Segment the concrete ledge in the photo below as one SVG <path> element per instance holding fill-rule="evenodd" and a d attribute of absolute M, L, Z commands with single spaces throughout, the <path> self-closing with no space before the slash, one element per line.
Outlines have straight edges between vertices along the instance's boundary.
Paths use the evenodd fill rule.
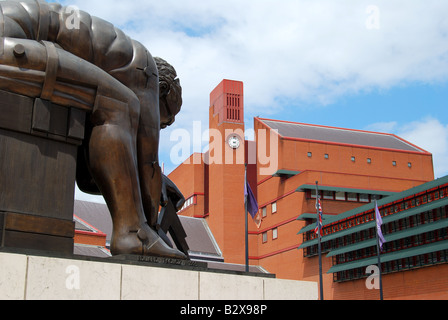
<path fill-rule="evenodd" d="M 222 273 L 215 271 L 211 272 L 200 270 L 184 270 L 180 269 L 137 265 L 115 262 L 107 262 L 0 252 L 0 300 L 149 300 L 314 300 L 318 298 L 318 288 L 317 283 L 286 280 L 272 278 Z"/>

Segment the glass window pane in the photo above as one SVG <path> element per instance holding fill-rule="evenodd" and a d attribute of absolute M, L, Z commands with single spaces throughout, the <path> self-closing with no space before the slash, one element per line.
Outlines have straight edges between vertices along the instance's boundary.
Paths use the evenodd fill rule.
<path fill-rule="evenodd" d="M 335 199 L 338 200 L 345 201 L 345 192 L 336 192 L 335 195 Z"/>
<path fill-rule="evenodd" d="M 324 199 L 333 200 L 333 196 L 334 192 L 332 191 L 323 191 L 323 197 Z"/>
<path fill-rule="evenodd" d="M 358 200 L 357 193 L 347 193 L 347 200 L 350 201 L 356 201 Z"/>
<path fill-rule="evenodd" d="M 369 195 L 367 194 L 360 194 L 359 197 L 359 201 L 362 202 L 369 202 Z"/>
<path fill-rule="evenodd" d="M 273 230 L 273 236 L 272 234 L 273 239 L 277 239 L 278 237 L 278 230 L 279 229 L 275 228 Z"/>

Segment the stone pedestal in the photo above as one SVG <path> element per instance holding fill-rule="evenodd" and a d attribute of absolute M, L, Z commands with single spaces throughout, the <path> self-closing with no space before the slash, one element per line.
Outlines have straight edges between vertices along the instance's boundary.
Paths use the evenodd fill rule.
<path fill-rule="evenodd" d="M 316 300 L 318 296 L 318 286 L 316 282 L 309 282 L 277 279 L 273 277 L 250 274 L 242 274 L 199 268 L 178 266 L 160 267 L 156 264 L 121 262 L 113 258 L 105 259 L 62 258 L 0 252 L 0 299 L 25 300 L 86 300 L 90 299 L 99 300 L 250 300 L 259 302 L 265 300 Z M 180 314 L 179 308 L 175 313 Z"/>
<path fill-rule="evenodd" d="M 84 136 L 85 113 L 77 109 L 62 107 L 40 99 L 34 99 L 0 90 L 0 247 L 12 247 L 69 253 L 73 252 L 74 223 L 73 214 L 77 150 Z"/>

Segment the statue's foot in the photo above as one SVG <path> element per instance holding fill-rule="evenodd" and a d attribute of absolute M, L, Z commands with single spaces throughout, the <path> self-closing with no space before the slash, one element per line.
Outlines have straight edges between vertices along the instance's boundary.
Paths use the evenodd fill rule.
<path fill-rule="evenodd" d="M 170 258 L 179 259 L 183 260 L 187 259 L 186 255 L 177 249 L 171 248 L 161 239 L 157 233 L 148 226 L 146 225 L 136 232 L 131 232 L 124 236 L 114 237 L 111 246 L 111 251 L 112 255 L 124 255 L 128 254 L 132 255 L 151 256 Z"/>

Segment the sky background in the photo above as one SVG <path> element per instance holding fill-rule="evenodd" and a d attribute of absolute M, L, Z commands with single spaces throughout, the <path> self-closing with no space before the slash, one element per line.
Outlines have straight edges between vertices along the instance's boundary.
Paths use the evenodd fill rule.
<path fill-rule="evenodd" d="M 355 129 L 393 133 L 433 153 L 436 178 L 448 175 L 448 0 L 387 0 L 383 1 L 341 0 L 168 0 L 161 1 L 143 0 L 132 1 L 104 0 L 71 0 L 60 3 L 76 5 L 80 9 L 115 24 L 131 37 L 143 43 L 153 55 L 162 57 L 176 68 L 183 90 L 183 107 L 173 126 L 162 131 L 160 157 L 168 173 L 179 164 L 171 162 L 170 151 L 179 141 L 170 139 L 174 129 L 184 129 L 192 133 L 194 121 L 199 121 L 204 131 L 208 126 L 209 93 L 224 79 L 244 81 L 246 128 L 253 128 L 253 116 Z M 208 142 L 191 141 L 191 152 L 202 152 Z M 77 198 L 84 197 L 77 193 Z"/>

